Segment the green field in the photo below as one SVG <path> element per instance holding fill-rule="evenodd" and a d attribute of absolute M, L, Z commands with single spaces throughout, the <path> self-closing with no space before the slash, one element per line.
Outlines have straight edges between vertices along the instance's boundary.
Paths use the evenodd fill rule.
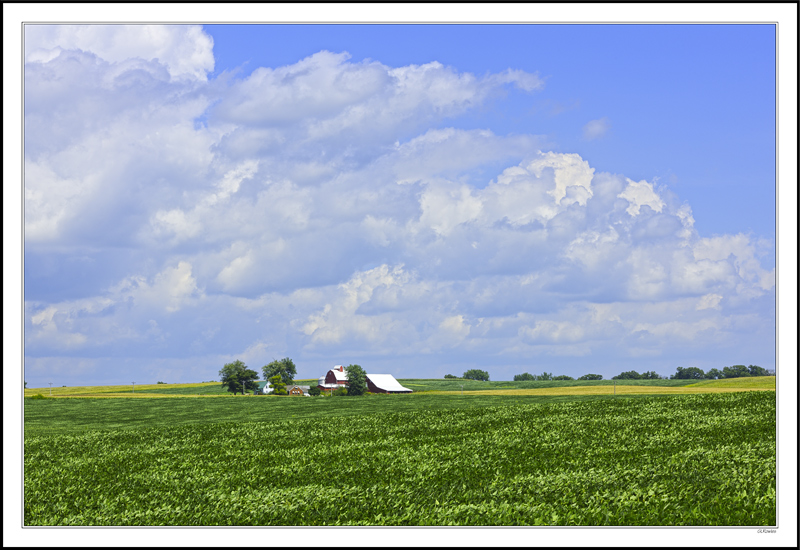
<path fill-rule="evenodd" d="M 241 397 L 234 399 L 25 399 L 25 525 L 743 525 L 762 526 L 775 524 L 775 393 L 770 391 L 739 392 L 672 396 L 527 396 L 428 394 L 340 398 L 291 398 Z"/>
<path fill-rule="evenodd" d="M 371 396 L 362 398 L 334 397 L 301 398 L 297 397 L 241 397 L 226 399 L 186 399 L 178 397 L 165 397 L 157 399 L 106 398 L 102 399 L 25 399 L 25 435 L 76 433 L 91 430 L 139 429 L 156 426 L 174 426 L 186 424 L 271 422 L 276 420 L 315 419 L 323 420 L 329 417 L 350 416 L 432 410 L 481 408 L 506 405 L 539 404 L 604 399 L 608 396 L 496 396 L 487 394 L 471 395 L 418 395 Z"/>
<path fill-rule="evenodd" d="M 491 381 L 487 382 L 459 379 L 399 379 L 400 383 L 417 394 L 429 392 L 462 392 L 520 390 L 541 390 L 563 388 L 576 388 L 565 394 L 579 394 L 579 388 L 648 387 L 677 388 L 702 386 L 723 388 L 736 386 L 751 389 L 775 389 L 775 376 L 769 377 L 739 378 L 724 380 L 710 380 L 698 382 L 691 380 L 636 380 L 566 381 Z M 232 396 L 218 381 L 197 383 L 167 384 L 140 384 L 135 387 L 131 386 L 95 386 L 40 388 L 28 388 L 24 390 L 24 397 L 31 397 L 38 394 L 53 398 L 72 397 L 82 398 L 87 397 L 109 398 L 116 397 L 132 398 L 176 396 L 191 397 L 213 397 Z M 317 379 L 303 379 L 295 382 L 302 385 L 311 385 L 316 383 Z M 604 393 L 597 391 L 585 393 Z"/>

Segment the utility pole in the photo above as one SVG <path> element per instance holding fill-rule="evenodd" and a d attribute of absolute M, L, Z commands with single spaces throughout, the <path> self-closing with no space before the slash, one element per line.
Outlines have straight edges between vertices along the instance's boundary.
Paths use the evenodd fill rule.
<path fill-rule="evenodd" d="M 52 383 L 53 382 L 49 383 L 50 387 L 50 396 L 52 396 Z"/>
<path fill-rule="evenodd" d="M 132 393 L 135 393 L 135 382 L 132 382 L 133 386 Z"/>

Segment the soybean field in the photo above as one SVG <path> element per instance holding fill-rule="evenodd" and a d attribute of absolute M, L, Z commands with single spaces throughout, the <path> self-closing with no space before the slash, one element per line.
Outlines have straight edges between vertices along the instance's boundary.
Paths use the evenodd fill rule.
<path fill-rule="evenodd" d="M 270 398 L 212 399 L 52 399 L 26 404 L 24 455 L 24 525 L 128 526 L 307 525 L 362 525 L 733 526 L 764 526 L 776 523 L 776 395 L 769 390 L 732 393 L 627 397 L 589 396 L 583 400 L 525 396 L 395 396 L 358 399 L 276 399 L 272 414 L 255 414 Z M 150 422 L 128 423 L 121 405 L 145 407 L 144 401 L 160 406 L 182 403 L 216 407 L 233 403 L 241 415 L 211 422 L 213 416 L 165 416 L 155 411 Z M 71 410 L 77 419 L 89 400 L 98 404 L 94 419 L 79 427 L 67 421 L 58 429 L 46 429 L 47 421 Z M 371 412 L 347 408 L 380 402 Z"/>

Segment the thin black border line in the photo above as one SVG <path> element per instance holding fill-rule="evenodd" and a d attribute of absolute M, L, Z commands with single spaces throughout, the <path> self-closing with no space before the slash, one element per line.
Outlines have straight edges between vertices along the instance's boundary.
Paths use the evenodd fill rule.
<path fill-rule="evenodd" d="M 779 528 L 780 485 L 778 481 L 780 466 L 777 460 L 780 443 L 778 436 L 779 432 L 780 389 L 779 378 L 779 317 L 779 230 L 779 141 L 780 137 L 779 96 L 779 22 L 696 22 L 629 22 L 489 22 L 314 22 L 234 22 L 212 23 L 184 22 L 66 22 L 30 22 L 22 21 L 21 26 L 21 168 L 22 205 L 21 228 L 21 340 L 23 381 L 25 377 L 25 348 L 24 344 L 25 326 L 25 264 L 25 103 L 25 27 L 30 25 L 77 26 L 129 26 L 166 25 L 186 26 L 239 25 L 382 25 L 405 26 L 415 25 L 466 26 L 512 25 L 527 26 L 543 25 L 598 26 L 629 25 L 643 26 L 652 25 L 712 25 L 716 26 L 731 25 L 772 25 L 775 29 L 775 112 L 775 154 L 774 167 L 776 200 L 775 205 L 775 336 L 776 418 L 775 436 L 776 442 L 776 523 L 775 528 Z M 711 529 L 752 529 L 758 526 L 357 526 L 361 528 L 435 528 L 486 528 L 515 529 L 522 528 L 615 529 L 685 529 L 690 528 Z M 81 526 L 77 528 L 103 529 L 150 528 L 206 528 L 217 529 L 221 527 L 240 528 L 275 528 L 302 529 L 354 528 L 354 526 L 291 526 Z M 21 406 L 22 442 L 21 451 L 22 475 L 21 482 L 22 508 L 24 512 L 24 386 L 23 384 Z M 73 529 L 77 526 L 24 526 L 24 513 L 20 519 L 22 529 Z"/>

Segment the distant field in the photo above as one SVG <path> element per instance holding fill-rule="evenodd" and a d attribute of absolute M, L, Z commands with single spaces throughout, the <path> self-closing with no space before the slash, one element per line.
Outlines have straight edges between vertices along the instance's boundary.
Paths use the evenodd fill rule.
<path fill-rule="evenodd" d="M 127 397 L 169 393 L 178 395 L 182 394 L 225 395 L 231 395 L 222 388 L 220 382 L 205 382 L 201 383 L 169 384 L 149 384 L 98 386 L 88 386 L 52 387 L 52 397 L 79 397 L 90 396 L 95 397 L 114 394 L 114 396 Z M 24 397 L 31 397 L 37 394 L 41 394 L 45 396 L 50 396 L 51 387 L 43 388 L 25 388 Z"/>
<path fill-rule="evenodd" d="M 765 376 L 763 377 L 746 377 L 729 379 L 713 380 L 706 380 L 690 384 L 686 387 L 693 388 L 726 388 L 749 389 L 776 389 L 776 376 Z"/>
<path fill-rule="evenodd" d="M 185 396 L 189 397 L 202 396 L 234 396 L 223 387 L 220 381 L 210 382 L 175 384 L 137 384 L 134 389 L 133 385 L 118 386 L 81 386 L 52 388 L 52 397 L 92 397 L 101 398 L 118 397 L 122 398 L 137 397 L 160 397 L 173 396 L 178 397 Z M 39 394 L 50 397 L 50 387 L 44 388 L 25 388 L 24 397 L 30 397 Z M 312 382 L 316 383 L 318 379 L 302 379 L 294 382 L 301 385 L 308 385 Z"/>
<path fill-rule="evenodd" d="M 608 395 L 651 394 L 674 395 L 701 393 L 717 393 L 747 391 L 775 391 L 775 377 L 754 377 L 723 380 L 710 380 L 686 385 L 686 381 L 681 381 L 685 385 L 677 386 L 666 386 L 658 384 L 625 384 L 620 381 L 616 384 L 575 386 L 558 385 L 528 389 L 490 389 L 479 391 L 469 391 L 465 389 L 463 394 L 508 395 L 527 395 L 531 396 L 536 395 Z M 450 391 L 431 391 L 426 394 L 449 394 L 454 392 Z"/>
<path fill-rule="evenodd" d="M 776 389 L 774 377 L 754 377 L 694 382 L 690 380 L 616 380 L 586 381 L 526 381 L 522 382 L 504 381 L 484 382 L 471 380 L 415 379 L 399 379 L 401 384 L 415 392 L 411 395 L 453 393 L 499 395 L 517 395 L 540 396 L 652 394 L 683 394 L 687 393 Z M 104 398 L 189 397 L 234 397 L 218 382 L 178 384 L 145 384 L 133 386 L 85 386 L 52 388 L 52 398 Z M 25 389 L 25 397 L 31 397 L 37 394 L 50 397 L 50 388 Z M 301 379 L 294 382 L 303 385 L 315 384 L 318 379 Z"/>

